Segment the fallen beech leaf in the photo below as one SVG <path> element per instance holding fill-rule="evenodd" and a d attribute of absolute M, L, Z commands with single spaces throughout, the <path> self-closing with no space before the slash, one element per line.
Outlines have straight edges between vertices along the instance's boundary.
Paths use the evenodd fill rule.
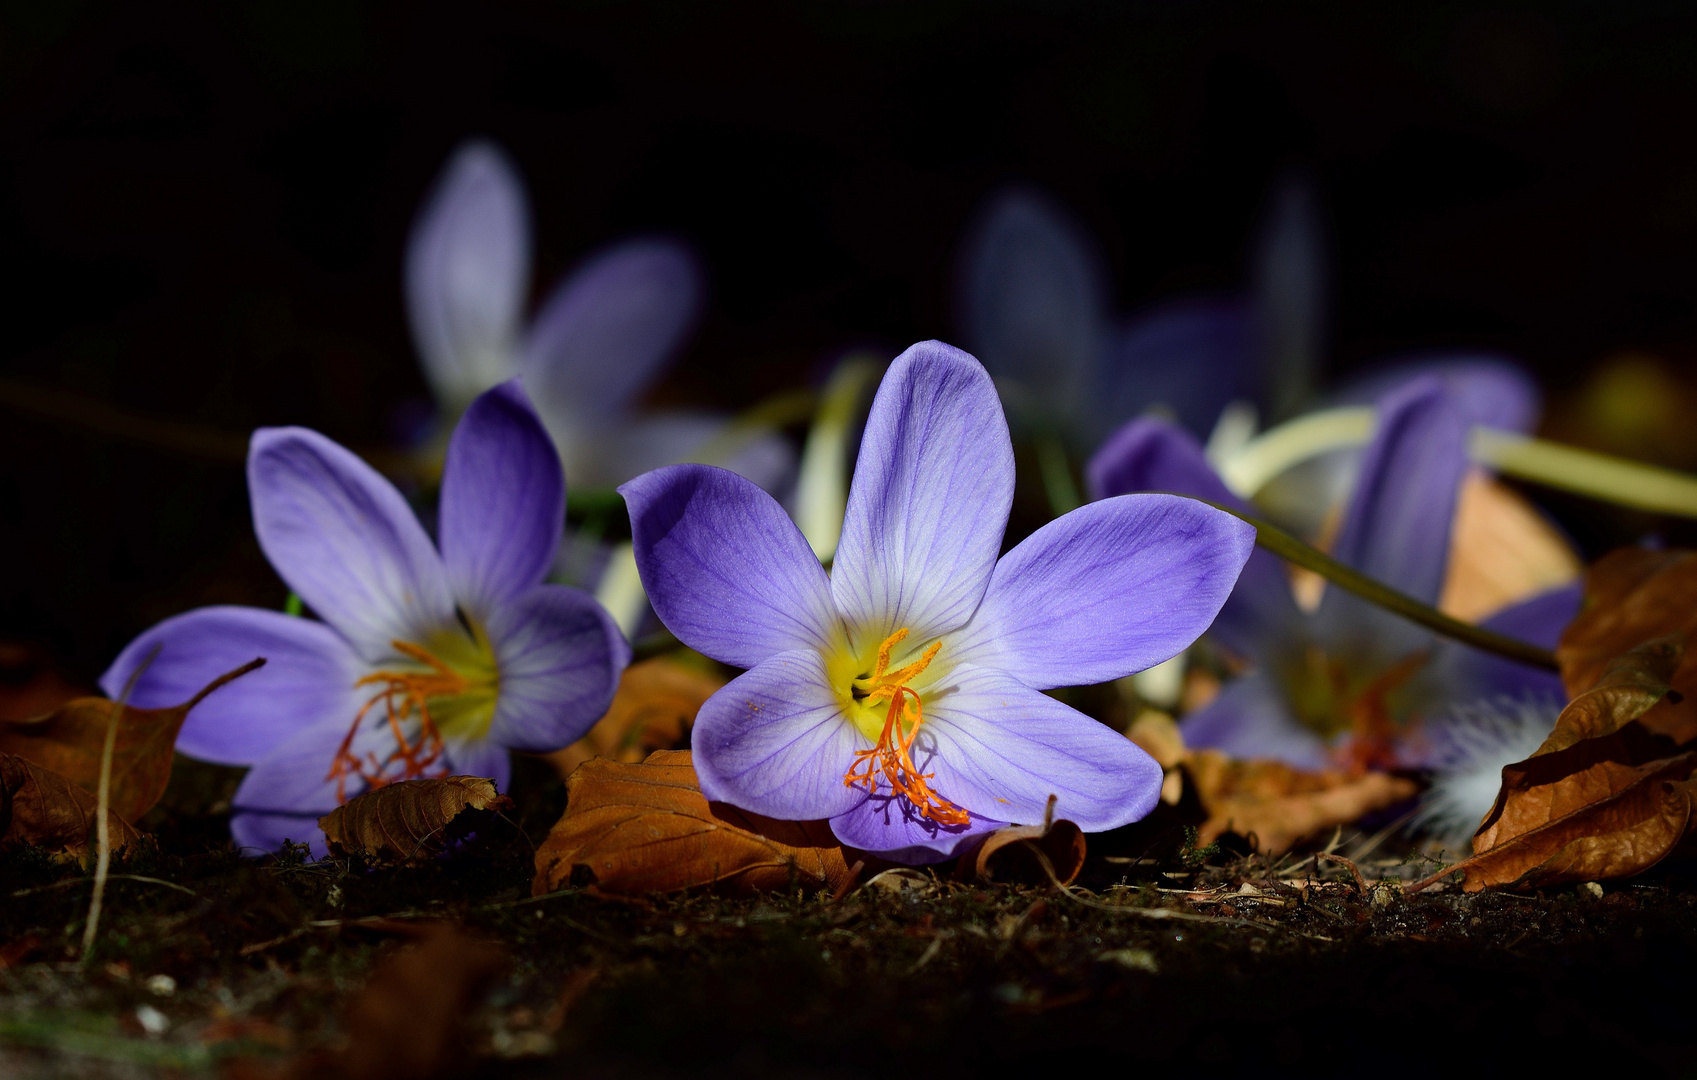
<path fill-rule="evenodd" d="M 434 856 L 444 848 L 446 825 L 466 809 L 497 811 L 513 806 L 509 798 L 499 794 L 492 779 L 458 775 L 446 777 L 395 782 L 362 793 L 318 820 L 332 855 L 360 853 L 380 863 L 406 862 Z"/>
<path fill-rule="evenodd" d="M 1564 632 L 1556 651 L 1568 696 L 1577 697 L 1600 682 L 1616 659 L 1649 641 L 1678 633 L 1697 640 L 1697 552 L 1622 548 L 1605 555 L 1587 570 L 1582 611 Z M 1649 732 L 1667 736 L 1678 746 L 1697 740 L 1697 650 L 1690 650 L 1667 681 L 1682 699 L 1667 698 L 1639 717 L 1637 722 Z"/>
<path fill-rule="evenodd" d="M 1046 825 L 1007 826 L 987 834 L 960 856 L 955 873 L 956 880 L 1044 885 L 1057 881 L 1062 885 L 1072 884 L 1085 863 L 1087 846 L 1084 833 L 1075 823 L 1062 819 Z"/>
<path fill-rule="evenodd" d="M 1649 732 L 1640 722 L 1667 692 L 1669 677 L 1682 666 L 1682 650 L 1678 636 L 1646 643 L 1617 659 L 1595 686 L 1567 704 L 1547 741 L 1528 759 L 1503 767 L 1499 796 L 1474 837 L 1474 856 L 1416 885 L 1421 889 L 1457 870 L 1464 872 L 1464 890 L 1471 892 L 1490 886 L 1527 888 L 1567 882 L 1624 877 L 1644 871 L 1668 855 L 1685 836 L 1691 817 L 1691 775 L 1697 767 L 1697 752 L 1676 753 L 1667 739 Z"/>
<path fill-rule="evenodd" d="M 848 860 L 826 823 L 777 821 L 708 800 L 701 794 L 689 751 L 659 751 L 638 765 L 596 758 L 579 767 L 568 780 L 568 809 L 537 851 L 533 893 L 538 896 L 570 884 L 593 884 L 599 892 L 613 894 L 678 891 L 710 885 L 737 896 L 794 886 L 835 888 L 849 878 Z"/>
<path fill-rule="evenodd" d="M 583 739 L 564 749 L 543 755 L 564 779 L 593 756 L 629 763 L 640 763 L 655 751 L 679 749 L 686 745 L 688 733 L 702 704 L 727 682 L 722 678 L 668 657 L 659 657 L 632 665 L 624 671 L 610 708 Z"/>
<path fill-rule="evenodd" d="M 0 846 L 10 847 L 30 844 L 52 851 L 62 851 L 80 858 L 88 853 L 97 810 L 97 797 L 50 769 L 18 756 L 0 752 Z M 123 818 L 108 811 L 113 850 L 118 850 L 138 840 L 141 834 Z"/>
<path fill-rule="evenodd" d="M 1415 794 L 1418 786 L 1409 779 L 1375 771 L 1357 775 L 1338 770 L 1305 771 L 1272 760 L 1236 760 L 1212 749 L 1194 750 L 1185 748 L 1179 726 L 1167 715 L 1151 711 L 1141 714 L 1126 734 L 1167 770 L 1161 798 L 1170 804 L 1177 804 L 1188 785 L 1208 816 L 1198 827 L 1198 843 L 1208 844 L 1229 830 L 1247 837 L 1253 834 L 1262 851 L 1280 853 L 1304 838 L 1394 804 Z"/>
<path fill-rule="evenodd" d="M 1529 502 L 1513 490 L 1475 467 L 1464 480 L 1458 492 L 1445 579 L 1438 603 L 1439 610 L 1463 621 L 1476 622 L 1505 607 L 1576 579 L 1583 568 L 1580 559 L 1563 537 Z"/>
<path fill-rule="evenodd" d="M 186 703 L 170 708 L 152 709 L 125 707 L 118 719 L 111 774 L 110 810 L 125 821 L 138 821 L 162 797 L 171 776 L 175 740 L 190 710 L 213 691 L 266 663 L 261 658 L 216 678 Z M 105 698 L 87 697 L 70 701 L 49 714 L 26 721 L 0 722 L 0 752 L 25 758 L 55 772 L 91 793 L 98 789 L 102 751 L 115 702 Z"/>
<path fill-rule="evenodd" d="M 1234 760 L 1216 750 L 1190 751 L 1182 767 L 1209 816 L 1198 829 L 1198 843 L 1207 844 L 1228 831 L 1256 838 L 1260 851 L 1280 853 L 1305 838 L 1393 805 L 1416 794 L 1418 786 L 1410 779 L 1379 772 L 1353 774 L 1340 770 L 1306 771 L 1272 760 Z"/>

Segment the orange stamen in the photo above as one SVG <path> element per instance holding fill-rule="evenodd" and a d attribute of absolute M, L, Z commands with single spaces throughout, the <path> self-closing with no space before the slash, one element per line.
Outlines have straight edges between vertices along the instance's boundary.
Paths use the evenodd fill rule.
<path fill-rule="evenodd" d="M 355 686 L 377 686 L 381 687 L 358 711 L 332 762 L 327 778 L 337 780 L 338 802 L 345 802 L 347 777 L 357 776 L 373 789 L 398 781 L 428 776 L 433 765 L 438 767 L 435 776 L 447 775 L 446 766 L 437 766 L 444 749 L 443 738 L 429 712 L 429 698 L 467 692 L 471 685 L 468 680 L 421 647 L 395 640 L 392 647 L 429 668 L 426 672 L 379 670 L 356 681 Z M 396 740 L 396 749 L 384 760 L 369 752 L 363 761 L 350 749 L 361 724 L 377 703 L 383 702 L 387 721 Z M 417 739 L 408 739 L 404 724 L 415 713 L 418 719 Z"/>
<path fill-rule="evenodd" d="M 845 785 L 863 784 L 870 793 L 876 789 L 876 777 L 881 774 L 894 792 L 906 797 L 921 816 L 945 825 L 966 825 L 969 821 L 968 811 L 933 792 L 929 784 L 934 774 L 920 772 L 911 759 L 911 750 L 924 719 L 920 695 L 905 684 L 926 669 L 942 646 L 940 641 L 929 646 L 919 660 L 893 672 L 886 672 L 893 647 L 909 635 L 905 627 L 886 638 L 880 646 L 874 671 L 866 681 L 871 684 L 866 701 L 889 697 L 890 703 L 880 737 L 873 748 L 856 752 L 852 766 L 844 776 Z M 904 722 L 911 719 L 911 725 L 904 728 Z"/>

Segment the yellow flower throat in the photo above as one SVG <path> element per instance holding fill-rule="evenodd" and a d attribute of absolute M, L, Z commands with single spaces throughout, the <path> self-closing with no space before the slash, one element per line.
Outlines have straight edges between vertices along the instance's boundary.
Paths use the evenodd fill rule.
<path fill-rule="evenodd" d="M 930 645 L 918 660 L 890 672 L 889 666 L 892 649 L 909 636 L 909 628 L 901 628 L 880 643 L 873 672 L 854 678 L 849 686 L 853 707 L 849 718 L 869 737 L 874 737 L 859 713 L 870 713 L 866 706 L 886 699 L 890 702 L 872 748 L 856 752 L 854 762 L 843 778 L 845 786 L 863 785 L 869 793 L 876 790 L 876 776 L 882 775 L 893 791 L 906 797 L 921 816 L 944 825 L 966 825 L 970 819 L 967 811 L 935 793 L 928 784 L 934 774 L 920 772 L 911 759 L 911 751 L 923 720 L 922 698 L 908 683 L 927 669 L 941 648 L 941 640 Z"/>
<path fill-rule="evenodd" d="M 359 709 L 335 755 L 326 779 L 336 781 L 338 800 L 345 803 L 347 778 L 356 776 L 373 789 L 401 780 L 448 775 L 442 760 L 446 737 L 465 742 L 483 737 L 492 722 L 500 681 L 492 649 L 483 634 L 475 629 L 471 637 L 453 631 L 434 639 L 435 652 L 413 643 L 393 640 L 392 647 L 416 665 L 377 670 L 355 681 L 355 688 L 372 687 L 374 692 Z M 397 745 L 385 759 L 368 752 L 363 759 L 352 748 L 361 726 L 379 704 Z"/>

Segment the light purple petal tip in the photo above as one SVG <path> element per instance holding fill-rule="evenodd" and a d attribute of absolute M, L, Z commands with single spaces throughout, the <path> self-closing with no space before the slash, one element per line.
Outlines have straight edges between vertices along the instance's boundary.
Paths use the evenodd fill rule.
<path fill-rule="evenodd" d="M 999 561 L 983 601 L 968 626 L 946 644 L 957 661 L 1003 669 L 1035 689 L 1106 682 L 1150 667 L 1183 651 L 1214 621 L 1254 548 L 1255 528 L 1227 514 L 1189 498 L 1154 494 L 1121 496 L 1087 505 L 1043 526 Z"/>
<path fill-rule="evenodd" d="M 392 641 L 426 641 L 434 630 L 456 621 L 455 607 L 446 574 L 437 551 L 399 492 L 359 457 L 319 433 L 301 428 L 264 428 L 254 433 L 248 461 L 248 478 L 256 535 L 272 566 L 308 606 L 345 637 L 362 656 L 375 662 L 393 654 Z"/>
<path fill-rule="evenodd" d="M 566 586 L 540 585 L 498 609 L 487 626 L 501 679 L 496 711 L 487 739 L 491 743 L 516 750 L 544 753 L 564 748 L 583 736 L 608 709 L 622 672 L 630 659 L 630 647 L 606 611 L 589 594 Z"/>
<path fill-rule="evenodd" d="M 1145 491 L 1162 491 L 1195 496 L 1238 509 L 1250 509 L 1229 491 L 1206 460 L 1201 447 L 1190 433 L 1167 420 L 1144 416 L 1125 425 L 1108 440 L 1088 464 L 1086 474 L 1092 499 Z M 1255 657 L 1268 634 L 1283 635 L 1302 616 L 1295 604 L 1283 563 L 1261 548 L 1253 550 L 1233 592 L 1210 629 L 1210 634 L 1240 656 Z"/>
<path fill-rule="evenodd" d="M 1234 399 L 1256 397 L 1259 372 L 1252 334 L 1253 316 L 1249 303 L 1239 298 L 1191 297 L 1166 303 L 1128 319 L 1113 348 L 1092 414 L 1097 422 L 1090 433 L 1093 445 L 1125 420 L 1154 405 L 1166 406 L 1190 431 L 1210 431 L 1222 408 Z"/>
<path fill-rule="evenodd" d="M 189 756 L 225 765 L 251 765 L 299 731 L 320 722 L 351 723 L 363 699 L 353 687 L 365 668 L 344 640 L 323 623 L 254 608 L 223 606 L 198 609 L 163 621 L 132 640 L 101 678 L 101 688 L 111 697 L 118 697 L 136 666 L 159 646 L 159 653 L 135 685 L 129 703 L 142 708 L 173 707 L 189 700 L 215 677 L 262 656 L 267 664 L 212 693 L 189 713 L 177 741 L 177 750 Z"/>
<path fill-rule="evenodd" d="M 454 408 L 516 373 L 515 350 L 530 277 L 530 217 L 522 182 L 507 156 L 491 142 L 474 141 L 463 144 L 445 167 L 412 226 L 405 263 L 405 288 L 413 335 L 433 387 Z"/>
<path fill-rule="evenodd" d="M 797 528 L 772 497 L 741 476 L 712 466 L 678 465 L 653 471 L 620 487 L 629 508 L 637 564 L 651 603 L 660 620 L 687 645 L 722 662 L 749 669 L 780 652 L 804 648 L 820 652 L 840 647 L 842 635 L 825 572 Z"/>
<path fill-rule="evenodd" d="M 550 428 L 570 426 L 574 421 L 598 422 L 625 410 L 675 353 L 699 318 L 705 295 L 705 276 L 695 255 L 678 240 L 651 238 L 621 242 L 594 254 L 551 294 L 537 317 L 525 347 L 524 374 L 526 387 Z"/>
<path fill-rule="evenodd" d="M 773 656 L 719 690 L 702 706 L 692 733 L 695 766 L 705 796 L 776 819 L 811 820 L 837 816 L 867 799 L 866 791 L 843 783 L 857 752 L 872 745 L 846 718 L 838 692 L 829 685 L 818 653 L 801 649 Z"/>
<path fill-rule="evenodd" d="M 1380 401 L 1377 429 L 1365 452 L 1355 486 L 1332 553 L 1340 561 L 1423 602 L 1434 604 L 1442 587 L 1457 493 L 1467 467 L 1467 417 L 1439 379 L 1429 378 L 1407 383 Z M 1329 605 L 1347 593 L 1331 588 L 1322 603 Z"/>
<path fill-rule="evenodd" d="M 830 581 L 832 594 L 859 647 L 869 647 L 899 628 L 910 628 L 915 640 L 934 638 L 965 623 L 979 603 L 995 563 L 1012 501 L 1014 476 L 1013 455 L 1006 422 L 988 374 L 970 355 L 936 341 L 913 345 L 890 365 L 873 403 L 852 482 L 843 531 Z"/>
<path fill-rule="evenodd" d="M 1408 382 L 1427 377 L 1439 378 L 1456 398 L 1470 423 L 1529 434 L 1536 425 L 1541 411 L 1542 398 L 1536 383 L 1522 366 L 1503 356 L 1434 353 L 1393 360 L 1384 367 L 1350 383 L 1337 397 L 1338 404 L 1371 404 Z"/>
<path fill-rule="evenodd" d="M 558 453 L 514 379 L 482 394 L 467 410 L 453 433 L 447 453 L 441 485 L 439 520 L 440 551 L 454 595 L 466 613 L 483 622 L 498 606 L 540 584 L 557 554 L 564 526 L 565 483 Z"/>

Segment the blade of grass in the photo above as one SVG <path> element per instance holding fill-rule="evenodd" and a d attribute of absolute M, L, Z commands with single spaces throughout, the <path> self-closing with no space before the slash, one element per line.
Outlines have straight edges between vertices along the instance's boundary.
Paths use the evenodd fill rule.
<path fill-rule="evenodd" d="M 83 936 L 80 960 L 86 963 L 97 935 L 104 891 L 110 866 L 111 846 L 109 815 L 112 764 L 115 748 L 118 721 L 138 680 L 158 656 L 163 642 L 154 647 L 132 673 L 110 711 L 102 753 L 97 795 L 96 824 L 97 856 L 93 890 Z"/>

